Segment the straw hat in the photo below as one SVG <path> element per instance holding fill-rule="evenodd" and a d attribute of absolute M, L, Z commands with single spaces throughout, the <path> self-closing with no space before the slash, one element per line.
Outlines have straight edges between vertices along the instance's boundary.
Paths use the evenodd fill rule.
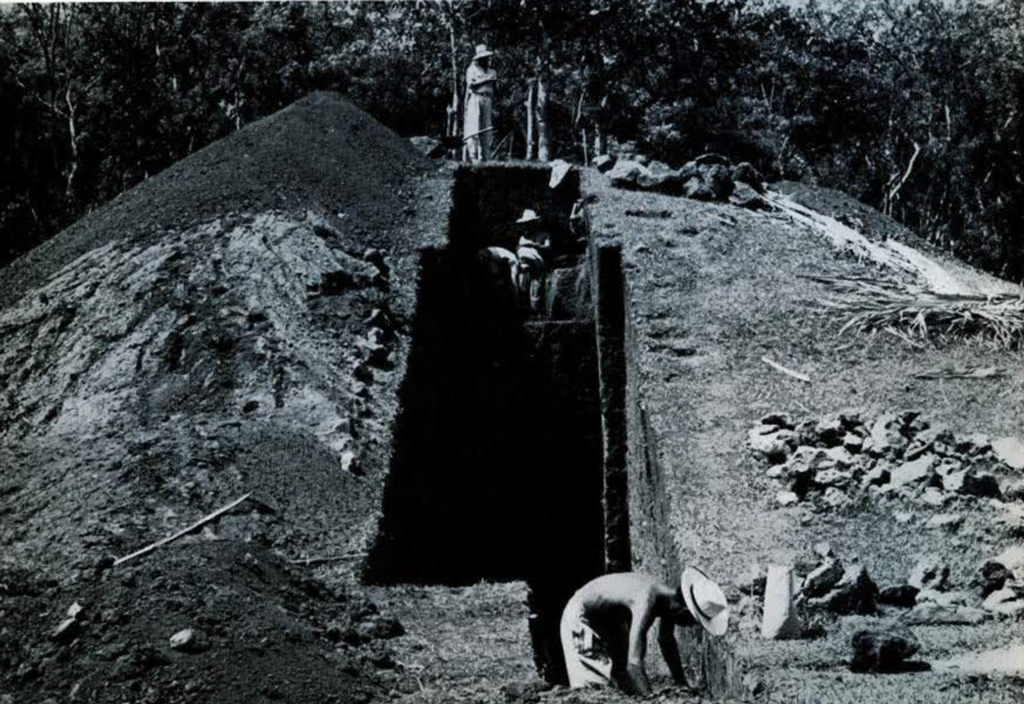
<path fill-rule="evenodd" d="M 724 593 L 720 587 L 698 568 L 688 567 L 683 572 L 681 578 L 681 589 L 684 600 L 689 610 L 707 632 L 715 636 L 721 636 L 727 631 L 729 619 L 729 605 Z"/>
<path fill-rule="evenodd" d="M 541 219 L 534 210 L 530 209 L 525 209 L 522 215 L 516 222 L 516 224 L 525 224 L 530 223 L 541 220 Z"/>
<path fill-rule="evenodd" d="M 475 61 L 479 59 L 489 57 L 495 54 L 487 48 L 486 44 L 480 44 L 476 46 L 475 53 L 472 59 Z"/>

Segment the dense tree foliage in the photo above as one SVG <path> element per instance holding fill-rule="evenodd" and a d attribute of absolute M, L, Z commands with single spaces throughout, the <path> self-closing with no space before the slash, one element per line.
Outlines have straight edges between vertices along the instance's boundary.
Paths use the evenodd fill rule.
<path fill-rule="evenodd" d="M 552 156 L 581 160 L 614 143 L 630 142 L 671 164 L 710 149 L 755 162 L 768 174 L 840 187 L 890 213 L 929 239 L 985 267 L 1020 280 L 1024 272 L 1024 0 L 865 0 L 791 7 L 768 0 L 578 0 L 570 3 L 533 0 L 439 0 L 431 2 L 345 3 L 16 5 L 0 9 L 0 224 L 0 262 L 32 247 L 96 205 L 208 143 L 316 89 L 338 90 L 403 134 L 443 134 L 473 45 L 484 41 L 498 50 L 497 143 L 501 157 L 527 154 L 527 96 L 541 84 L 548 99 L 544 122 Z"/>

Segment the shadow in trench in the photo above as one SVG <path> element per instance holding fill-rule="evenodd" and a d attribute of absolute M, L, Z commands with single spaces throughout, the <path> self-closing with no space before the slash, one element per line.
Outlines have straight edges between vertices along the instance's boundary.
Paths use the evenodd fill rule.
<path fill-rule="evenodd" d="M 602 455 L 598 376 L 593 320 L 526 318 L 470 254 L 430 249 L 421 254 L 419 305 L 412 330 L 413 344 L 400 396 L 402 405 L 395 429 L 394 448 L 377 541 L 369 557 L 364 578 L 371 583 L 469 584 L 481 581 L 526 580 L 530 586 L 531 630 L 541 673 L 551 681 L 565 681 L 557 628 L 561 610 L 573 591 L 603 570 Z M 581 262 L 563 272 L 565 276 L 587 276 Z"/>

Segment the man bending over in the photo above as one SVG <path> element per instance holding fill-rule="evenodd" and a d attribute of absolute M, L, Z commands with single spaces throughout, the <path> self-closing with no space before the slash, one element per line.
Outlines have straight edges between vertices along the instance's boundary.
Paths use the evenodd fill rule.
<path fill-rule="evenodd" d="M 590 685 L 614 685 L 627 692 L 647 696 L 652 691 L 645 668 L 647 633 L 654 621 L 659 619 L 659 645 L 674 679 L 684 685 L 685 680 L 673 626 L 699 623 L 712 635 L 723 635 L 728 627 L 728 604 L 721 589 L 700 570 L 688 567 L 682 574 L 679 588 L 674 588 L 649 575 L 631 572 L 604 575 L 589 582 L 576 592 L 565 607 L 561 622 L 560 633 L 570 686 L 574 688 Z"/>

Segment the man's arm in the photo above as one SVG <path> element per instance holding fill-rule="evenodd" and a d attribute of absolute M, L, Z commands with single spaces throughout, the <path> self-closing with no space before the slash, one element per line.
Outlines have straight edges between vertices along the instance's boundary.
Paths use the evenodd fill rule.
<path fill-rule="evenodd" d="M 675 682 L 686 686 L 687 682 L 675 634 L 675 624 L 664 618 L 659 621 L 658 641 L 663 656 Z"/>
<path fill-rule="evenodd" d="M 654 594 L 649 594 L 644 603 L 636 606 L 633 611 L 629 637 L 629 646 L 626 673 L 635 693 L 644 696 L 649 696 L 652 692 L 644 664 L 646 652 L 646 636 L 653 619 Z"/>

